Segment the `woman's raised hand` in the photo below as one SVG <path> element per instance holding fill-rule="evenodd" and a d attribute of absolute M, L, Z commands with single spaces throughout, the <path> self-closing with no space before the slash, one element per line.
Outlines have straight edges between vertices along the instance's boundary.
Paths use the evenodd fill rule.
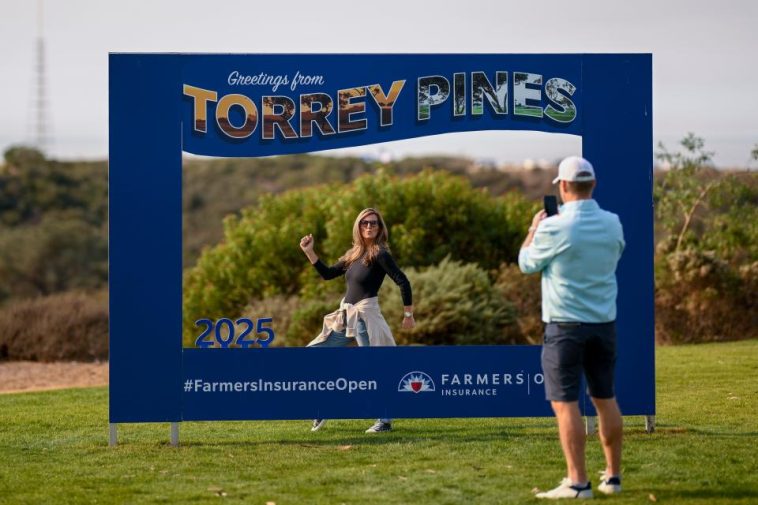
<path fill-rule="evenodd" d="M 300 243 L 300 247 L 306 254 L 313 252 L 314 243 L 314 239 L 312 234 L 308 234 L 301 238 Z"/>

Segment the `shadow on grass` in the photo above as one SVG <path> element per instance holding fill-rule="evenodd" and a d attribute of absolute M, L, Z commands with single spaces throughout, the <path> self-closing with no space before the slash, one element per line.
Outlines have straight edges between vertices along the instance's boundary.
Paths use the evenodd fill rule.
<path fill-rule="evenodd" d="M 678 435 L 689 436 L 697 435 L 712 438 L 753 438 L 758 437 L 758 432 L 754 431 L 744 432 L 739 432 L 721 431 L 698 428 L 676 427 L 665 428 L 657 427 L 652 435 L 674 436 Z M 647 435 L 645 429 L 625 429 L 625 435 Z"/>
<path fill-rule="evenodd" d="M 355 447 L 391 444 L 418 443 L 490 443 L 517 439 L 524 442 L 532 440 L 545 441 L 545 433 L 524 433 L 519 430 L 513 430 L 493 429 L 476 433 L 461 434 L 461 428 L 442 429 L 436 426 L 432 432 L 426 432 L 421 429 L 403 429 L 381 434 L 354 434 L 344 430 L 335 429 L 329 432 L 308 433 L 306 427 L 303 434 L 294 434 L 290 437 L 277 436 L 269 439 L 199 440 L 189 437 L 180 443 L 185 447 L 261 446 L 270 444 L 312 447 L 334 447 L 340 445 L 350 445 Z"/>
<path fill-rule="evenodd" d="M 714 500 L 735 499 L 743 499 L 752 498 L 751 503 L 758 503 L 758 491 L 754 488 L 741 488 L 730 485 L 708 488 L 699 488 L 683 490 L 660 490 L 657 492 L 652 492 L 660 499 L 686 498 L 689 501 L 699 501 L 710 502 Z"/>
<path fill-rule="evenodd" d="M 758 437 L 758 432 L 738 432 L 718 431 L 703 429 L 691 429 L 689 432 L 693 434 L 715 438 L 737 438 L 746 437 L 751 438 Z"/>
<path fill-rule="evenodd" d="M 360 428 L 356 430 L 355 426 L 335 426 L 336 422 L 316 433 L 310 432 L 310 423 L 303 422 L 302 430 L 285 429 L 279 432 L 275 426 L 267 427 L 268 433 L 259 431 L 260 425 L 236 426 L 230 429 L 199 433 L 190 427 L 180 435 L 180 448 L 214 448 L 243 447 L 252 448 L 273 445 L 296 447 L 330 448 L 337 449 L 341 446 L 350 446 L 354 448 L 404 444 L 495 443 L 507 441 L 516 441 L 528 444 L 538 444 L 546 441 L 553 442 L 557 439 L 557 431 L 552 424 L 529 424 L 516 427 L 484 426 L 472 432 L 471 428 L 459 425 L 443 426 L 436 424 L 426 429 L 417 422 L 410 426 L 401 426 L 389 433 L 367 434 Z M 662 438 L 699 436 L 720 439 L 738 439 L 758 437 L 757 432 L 730 433 L 672 426 L 655 430 L 654 434 L 649 434 L 642 428 L 626 429 L 624 435 L 654 442 Z M 147 445 L 171 447 L 167 440 L 151 440 Z M 143 439 L 121 442 L 128 446 L 142 445 L 147 441 Z M 588 435 L 588 440 L 597 439 L 598 434 Z"/>

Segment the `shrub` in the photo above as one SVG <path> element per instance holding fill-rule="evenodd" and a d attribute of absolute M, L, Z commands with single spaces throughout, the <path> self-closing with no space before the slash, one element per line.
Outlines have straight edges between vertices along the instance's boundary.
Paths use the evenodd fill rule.
<path fill-rule="evenodd" d="M 83 361 L 104 360 L 108 358 L 108 308 L 107 295 L 103 292 L 88 294 L 81 292 L 70 292 L 11 303 L 0 311 L 0 358 L 12 360 L 55 361 Z"/>
<path fill-rule="evenodd" d="M 658 283 L 656 290 L 656 338 L 659 343 L 688 343 L 758 338 L 758 313 L 755 295 L 758 284 L 758 261 L 736 269 L 710 252 L 702 252 L 692 249 L 671 253 L 659 268 Z"/>
<path fill-rule="evenodd" d="M 399 289 L 390 279 L 386 279 L 380 291 L 380 301 L 384 315 L 399 345 L 492 345 L 516 343 L 517 329 L 514 307 L 505 302 L 491 282 L 486 272 L 476 264 L 453 261 L 449 257 L 442 260 L 438 265 L 420 269 L 408 269 L 404 271 L 411 282 L 414 294 L 414 314 L 417 324 L 413 330 L 401 330 L 403 307 Z"/>
<path fill-rule="evenodd" d="M 487 270 L 495 268 L 504 260 L 515 260 L 533 206 L 522 197 L 512 194 L 505 198 L 494 198 L 482 191 L 472 189 L 468 181 L 444 173 L 426 171 L 416 176 L 400 179 L 393 179 L 381 174 L 359 178 L 347 193 L 349 210 L 330 222 L 337 227 L 334 231 L 347 232 L 348 239 L 355 215 L 365 206 L 374 206 L 381 210 L 388 224 L 393 252 L 405 265 L 418 267 L 436 265 L 447 256 L 468 263 L 476 263 Z M 346 249 L 343 240 L 334 243 L 336 253 L 340 254 Z"/>
<path fill-rule="evenodd" d="M 39 224 L 23 226 L 3 230 L 0 234 L 0 278 L 4 280 L 0 288 L 0 301 L 6 298 L 25 298 L 77 289 L 96 289 L 106 285 L 108 272 L 107 259 L 108 244 L 105 231 L 73 216 L 49 213 Z"/>
<path fill-rule="evenodd" d="M 541 344 L 544 327 L 541 311 L 541 276 L 537 274 L 526 275 L 521 272 L 517 264 L 501 264 L 496 280 L 495 286 L 506 302 L 514 307 L 518 330 L 516 343 Z"/>
<path fill-rule="evenodd" d="M 287 346 L 305 346 L 319 334 L 322 328 L 324 316 L 338 309 L 340 299 L 338 294 L 337 298 L 333 296 L 313 300 L 303 301 L 299 308 L 294 311 L 291 318 L 291 323 L 287 330 L 285 342 Z"/>
<path fill-rule="evenodd" d="M 22 147 L 14 147 L 5 152 L 6 164 L 0 167 L 0 226 L 14 226 L 34 224 L 50 212 L 74 212 L 95 226 L 99 226 L 107 222 L 107 200 L 108 190 L 107 165 L 103 162 L 60 162 L 45 159 L 38 150 Z"/>
<path fill-rule="evenodd" d="M 257 204 L 262 196 L 318 184 L 347 182 L 371 169 L 370 163 L 359 159 L 344 157 L 336 158 L 308 155 L 291 155 L 276 157 L 252 158 L 233 158 L 185 161 L 183 168 L 184 225 L 184 259 L 187 264 L 195 264 L 203 247 L 218 243 L 223 236 L 222 219 L 228 215 L 239 215 L 240 209 Z"/>
<path fill-rule="evenodd" d="M 704 250 L 714 251 L 719 257 L 735 265 L 747 265 L 758 260 L 758 173 L 754 172 L 722 174 L 720 179 L 709 194 L 708 203 L 710 214 L 703 224 L 698 240 L 697 246 Z"/>
<path fill-rule="evenodd" d="M 289 296 L 277 295 L 270 298 L 258 301 L 244 309 L 242 316 L 254 320 L 264 317 L 269 317 L 273 319 L 271 326 L 275 333 L 275 338 L 272 346 L 280 347 L 291 346 L 288 336 L 288 331 L 292 323 L 292 316 L 296 312 L 300 305 L 300 299 L 296 296 Z"/>

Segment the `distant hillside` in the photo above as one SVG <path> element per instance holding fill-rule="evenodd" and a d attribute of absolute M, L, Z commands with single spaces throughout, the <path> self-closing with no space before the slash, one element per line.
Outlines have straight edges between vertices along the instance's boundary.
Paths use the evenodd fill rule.
<path fill-rule="evenodd" d="M 107 284 L 107 166 L 105 162 L 73 162 L 65 163 L 45 159 L 36 149 L 12 148 L 5 153 L 6 163 L 0 167 L 0 303 L 13 299 L 28 298 L 76 289 L 87 290 L 101 288 Z"/>

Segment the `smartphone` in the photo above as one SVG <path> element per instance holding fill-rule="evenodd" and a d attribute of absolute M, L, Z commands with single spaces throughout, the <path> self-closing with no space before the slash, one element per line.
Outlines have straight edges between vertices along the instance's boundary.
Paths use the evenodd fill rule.
<path fill-rule="evenodd" d="M 545 212 L 546 212 L 548 217 L 558 214 L 558 206 L 557 197 L 553 195 L 545 195 L 543 199 L 543 203 Z"/>

